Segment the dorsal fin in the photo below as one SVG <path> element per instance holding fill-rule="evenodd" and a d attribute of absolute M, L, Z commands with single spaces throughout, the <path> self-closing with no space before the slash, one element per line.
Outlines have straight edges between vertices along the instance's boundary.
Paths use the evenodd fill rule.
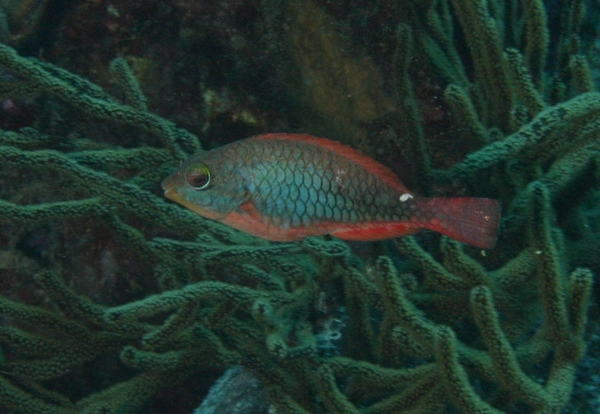
<path fill-rule="evenodd" d="M 403 194 L 412 194 L 391 170 L 370 157 L 351 147 L 336 141 L 304 134 L 282 133 L 273 133 L 255 136 L 247 139 L 256 140 L 267 139 L 301 141 L 329 150 L 350 161 L 359 164 L 366 170 L 375 175 Z"/>

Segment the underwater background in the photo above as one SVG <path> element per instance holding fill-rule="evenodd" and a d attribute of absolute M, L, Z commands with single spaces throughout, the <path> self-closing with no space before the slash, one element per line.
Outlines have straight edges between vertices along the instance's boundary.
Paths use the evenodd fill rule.
<path fill-rule="evenodd" d="M 599 326 L 600 204 L 600 3 L 596 0 L 222 0 L 0 0 L 0 413 L 600 413 L 600 331 Z M 257 134 L 294 131 L 334 139 L 358 149 L 390 168 L 417 195 L 486 197 L 502 200 L 503 215 L 496 247 L 485 252 L 430 232 L 383 242 L 349 243 L 330 237 L 310 238 L 292 244 L 261 240 L 199 216 L 164 198 L 159 183 L 190 155 Z"/>

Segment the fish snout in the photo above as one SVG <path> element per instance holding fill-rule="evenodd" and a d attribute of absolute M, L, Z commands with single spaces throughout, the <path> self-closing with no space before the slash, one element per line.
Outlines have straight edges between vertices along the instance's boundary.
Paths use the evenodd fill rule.
<path fill-rule="evenodd" d="M 161 185 L 162 189 L 166 192 L 169 190 L 168 185 L 168 178 L 167 178 L 163 180 L 162 179 Z"/>
<path fill-rule="evenodd" d="M 164 191 L 164 196 L 168 198 L 173 199 L 173 195 L 176 193 L 175 189 L 177 186 L 178 179 L 179 177 L 179 173 L 174 173 L 166 178 L 161 182 L 161 186 Z"/>

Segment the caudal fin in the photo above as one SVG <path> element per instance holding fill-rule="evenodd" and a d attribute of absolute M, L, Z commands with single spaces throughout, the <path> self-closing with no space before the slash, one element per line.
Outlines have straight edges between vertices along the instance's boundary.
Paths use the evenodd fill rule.
<path fill-rule="evenodd" d="M 484 198 L 468 198 L 416 198 L 417 209 L 429 220 L 422 227 L 441 233 L 458 241 L 484 249 L 494 248 L 496 241 L 501 209 L 501 201 Z"/>

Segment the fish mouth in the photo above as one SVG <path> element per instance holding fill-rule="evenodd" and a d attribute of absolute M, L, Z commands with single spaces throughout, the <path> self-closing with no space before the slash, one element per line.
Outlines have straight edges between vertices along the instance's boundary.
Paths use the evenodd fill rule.
<path fill-rule="evenodd" d="M 162 181 L 161 183 L 161 187 L 164 191 L 164 196 L 168 198 L 173 200 L 176 195 L 176 191 L 174 189 L 174 182 L 176 178 L 176 174 L 172 174 L 174 175 L 169 176 Z"/>
<path fill-rule="evenodd" d="M 173 199 L 173 190 L 171 189 L 164 189 L 163 187 L 164 191 L 164 195 L 166 198 Z"/>
<path fill-rule="evenodd" d="M 164 191 L 164 193 L 163 193 L 166 198 L 172 199 L 174 191 L 173 190 L 169 185 L 168 187 L 167 180 L 169 179 L 166 179 L 161 182 L 161 186 Z"/>
<path fill-rule="evenodd" d="M 165 189 L 165 195 L 169 190 L 168 185 L 167 181 L 168 181 L 170 177 L 168 177 L 161 181 L 161 187 L 164 191 Z"/>

